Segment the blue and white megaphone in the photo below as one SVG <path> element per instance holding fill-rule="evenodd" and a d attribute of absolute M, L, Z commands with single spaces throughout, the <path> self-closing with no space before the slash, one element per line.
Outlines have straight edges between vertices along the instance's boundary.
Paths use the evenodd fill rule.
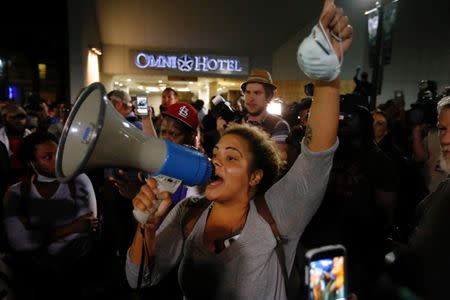
<path fill-rule="evenodd" d="M 56 174 L 59 181 L 64 182 L 69 181 L 80 173 L 90 169 L 110 167 L 119 168 L 131 168 L 144 171 L 153 174 L 160 174 L 181 180 L 186 185 L 199 185 L 207 182 L 213 174 L 213 168 L 207 156 L 193 149 L 154 137 L 148 136 L 125 120 L 116 110 L 108 100 L 106 96 L 106 91 L 103 85 L 97 82 L 90 85 L 82 91 L 73 107 L 65 124 L 57 150 L 56 161 Z"/>

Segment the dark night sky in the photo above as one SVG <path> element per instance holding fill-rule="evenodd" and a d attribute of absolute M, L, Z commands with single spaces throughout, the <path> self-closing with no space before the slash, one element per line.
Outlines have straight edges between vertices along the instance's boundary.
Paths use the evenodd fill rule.
<path fill-rule="evenodd" d="M 13 1 L 9 0 L 0 4 L 0 58 L 5 59 L 9 62 L 9 71 L 6 76 L 0 78 L 0 98 L 7 97 L 7 86 L 12 83 L 18 88 L 19 94 L 17 101 L 24 101 L 25 95 L 31 92 L 36 93 L 48 93 L 54 97 L 64 99 L 68 98 L 68 41 L 67 0 L 50 1 L 46 0 L 29 2 L 19 0 Z M 39 80 L 37 66 L 38 62 L 48 64 L 46 81 Z"/>
<path fill-rule="evenodd" d="M 48 56 L 55 58 L 55 56 L 67 52 L 67 18 L 66 1 L 9 1 L 1 5 L 0 30 L 1 36 L 0 49 L 23 51 L 31 51 L 37 56 L 41 58 Z"/>

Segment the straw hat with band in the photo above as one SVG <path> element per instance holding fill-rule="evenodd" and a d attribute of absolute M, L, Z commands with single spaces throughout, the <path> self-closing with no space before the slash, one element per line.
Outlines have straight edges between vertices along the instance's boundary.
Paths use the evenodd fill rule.
<path fill-rule="evenodd" d="M 274 90 L 278 89 L 277 88 L 273 83 L 270 73 L 268 71 L 260 69 L 253 69 L 250 75 L 247 80 L 243 83 L 242 82 L 241 89 L 244 93 L 245 91 L 246 85 L 249 83 L 260 83 L 270 87 Z"/>

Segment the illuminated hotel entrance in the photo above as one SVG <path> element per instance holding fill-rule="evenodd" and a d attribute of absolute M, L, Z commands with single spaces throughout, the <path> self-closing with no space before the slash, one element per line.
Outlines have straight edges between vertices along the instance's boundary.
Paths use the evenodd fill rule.
<path fill-rule="evenodd" d="M 181 101 L 193 102 L 199 99 L 203 100 L 207 108 L 210 98 L 219 94 L 231 102 L 237 101 L 241 96 L 240 85 L 249 74 L 249 58 L 244 56 L 231 56 L 191 53 L 162 52 L 130 49 L 120 52 L 120 56 L 105 57 L 105 70 L 115 70 L 111 72 L 105 72 L 103 78 L 108 80 L 107 89 L 121 89 L 126 91 L 131 95 L 146 95 L 150 106 L 154 108 L 156 113 L 159 113 L 159 106 L 161 102 L 161 93 L 165 88 L 170 87 L 176 90 Z M 119 68 L 115 67 L 118 60 L 127 62 Z"/>
<path fill-rule="evenodd" d="M 114 75 L 111 80 L 111 85 L 108 89 L 119 89 L 127 91 L 131 96 L 142 95 L 147 95 L 149 104 L 154 108 L 156 113 L 159 114 L 159 106 L 161 102 L 161 93 L 165 88 L 170 87 L 176 90 L 179 96 L 180 100 L 188 102 L 193 102 L 198 99 L 203 100 L 208 108 L 208 103 L 211 97 L 220 94 L 229 101 L 234 102 L 241 96 L 240 85 L 245 79 L 240 79 L 205 77 L 194 77 L 190 76 L 182 77 L 178 76 L 156 75 L 141 76 L 133 75 Z"/>

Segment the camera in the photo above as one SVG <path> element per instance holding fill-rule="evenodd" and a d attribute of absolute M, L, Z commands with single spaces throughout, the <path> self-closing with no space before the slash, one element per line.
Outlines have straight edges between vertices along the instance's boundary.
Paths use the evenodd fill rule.
<path fill-rule="evenodd" d="M 229 102 L 225 100 L 222 96 L 218 95 L 212 101 L 214 105 L 213 112 L 218 116 L 223 118 L 227 123 L 232 121 L 236 122 L 240 122 L 244 116 L 245 115 L 241 112 L 235 111 L 231 106 Z"/>
<path fill-rule="evenodd" d="M 422 80 L 418 83 L 419 93 L 418 91 L 417 101 L 411 105 L 411 109 L 407 113 L 407 117 L 408 123 L 412 126 L 421 124 L 425 124 L 431 126 L 435 126 L 437 122 L 437 104 L 440 99 L 437 96 L 437 85 L 435 81 L 427 80 Z"/>
<path fill-rule="evenodd" d="M 304 98 L 298 102 L 294 102 L 294 103 L 288 105 L 284 111 L 283 116 L 281 117 L 287 121 L 290 126 L 294 126 L 298 125 L 301 120 L 300 119 L 300 113 L 303 111 L 309 111 L 310 108 L 312 103 L 312 98 Z"/>
<path fill-rule="evenodd" d="M 340 95 L 340 119 L 341 119 L 347 115 L 360 110 L 370 111 L 370 106 L 367 98 L 363 96 L 355 94 L 343 94 L 345 95 Z"/>
<path fill-rule="evenodd" d="M 306 96 L 308 97 L 312 97 L 314 93 L 314 85 L 313 83 L 309 83 L 305 85 L 304 86 L 304 91 Z"/>

